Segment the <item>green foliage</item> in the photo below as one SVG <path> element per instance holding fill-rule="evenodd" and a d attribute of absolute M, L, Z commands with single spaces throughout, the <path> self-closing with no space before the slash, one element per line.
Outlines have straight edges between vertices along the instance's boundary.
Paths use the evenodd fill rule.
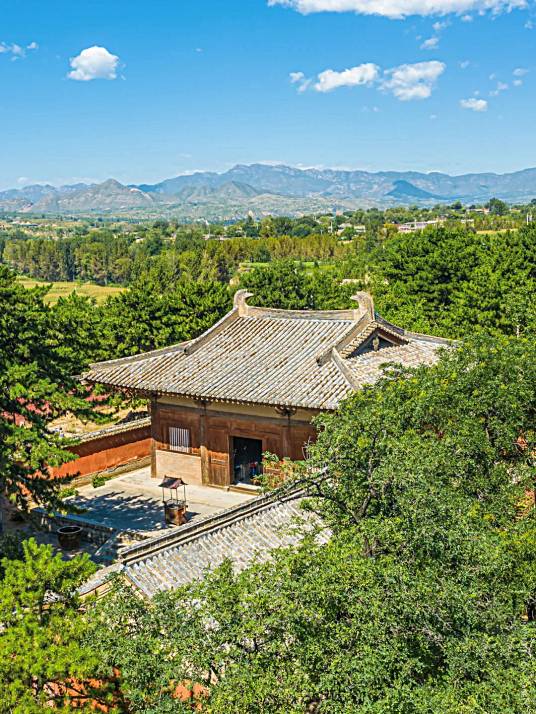
<path fill-rule="evenodd" d="M 87 556 L 77 557 L 65 563 L 59 555 L 53 556 L 51 546 L 39 546 L 32 540 L 24 541 L 22 559 L 2 560 L 3 576 L 0 582 L 0 711 L 15 714 L 41 714 L 53 707 L 54 711 L 69 712 L 76 703 L 84 711 L 91 711 L 91 707 L 79 699 L 82 694 L 90 694 L 100 701 L 106 700 L 106 693 L 100 686 L 96 692 L 87 682 L 88 676 L 101 671 L 97 656 L 81 643 L 86 624 L 80 612 L 76 589 L 95 571 Z M 66 684 L 71 688 L 69 694 L 65 689 Z"/>
<path fill-rule="evenodd" d="M 242 275 L 239 286 L 252 292 L 254 296 L 252 303 L 257 305 L 285 309 L 335 309 L 353 306 L 349 298 L 356 290 L 355 284 L 343 285 L 329 273 L 315 270 L 310 274 L 303 265 L 290 260 L 284 261 L 274 261 L 266 266 L 256 268 Z"/>
<path fill-rule="evenodd" d="M 73 486 L 70 486 L 63 488 L 59 491 L 58 496 L 59 499 L 62 500 L 78 495 L 78 493 L 77 489 Z"/>
<path fill-rule="evenodd" d="M 216 282 L 203 282 L 182 281 L 173 286 L 161 286 L 148 280 L 141 280 L 126 292 L 109 300 L 105 306 L 104 329 L 110 338 L 107 347 L 110 356 L 125 356 L 166 346 L 195 337 L 213 325 L 230 307 L 230 296 L 226 287 Z"/>
<path fill-rule="evenodd" d="M 104 485 L 105 484 L 107 480 L 105 476 L 101 475 L 94 475 L 92 478 L 92 484 L 93 488 L 97 488 Z"/>
<path fill-rule="evenodd" d="M 371 714 L 530 714 L 536 712 L 535 623 L 525 618 L 536 589 L 536 509 L 522 506 L 526 490 L 535 486 L 536 346 L 532 340 L 477 340 L 446 354 L 437 366 L 400 373 L 393 369 L 382 383 L 350 396 L 337 413 L 320 418 L 321 434 L 309 463 L 315 470 L 305 479 L 312 492 L 308 509 L 319 513 L 332 534 L 327 544 L 310 532 L 300 547 L 276 552 L 272 560 L 236 574 L 227 562 L 200 582 L 143 602 L 130 588 L 119 586 L 113 595 L 97 605 L 88 639 L 106 666 L 121 668 L 123 692 L 138 712 L 182 711 L 173 697 L 174 684 L 193 682 L 207 689 L 203 712 Z"/>
<path fill-rule="evenodd" d="M 79 395 L 79 386 L 72 372 L 74 364 L 80 364 L 69 347 L 65 347 L 59 338 L 53 312 L 43 301 L 45 290 L 39 288 L 27 290 L 16 283 L 14 276 L 6 267 L 0 265 L 0 414 L 0 484 L 21 505 L 26 504 L 28 492 L 37 500 L 53 504 L 61 484 L 61 479 L 52 480 L 38 476 L 48 474 L 48 468 L 60 465 L 73 458 L 62 437 L 46 429 L 49 421 L 69 411 L 83 416 L 91 413 L 87 403 Z"/>
<path fill-rule="evenodd" d="M 51 338 L 66 364 L 66 369 L 73 375 L 81 374 L 91 362 L 104 358 L 106 354 L 105 341 L 105 336 L 102 331 L 105 308 L 98 308 L 95 300 L 73 293 L 67 297 L 60 297 L 57 302 L 51 309 Z"/>
<path fill-rule="evenodd" d="M 487 205 L 491 214 L 500 216 L 508 214 L 508 205 L 503 201 L 497 198 L 491 198 Z"/>
<path fill-rule="evenodd" d="M 409 329 L 451 337 L 464 337 L 478 330 L 500 334 L 520 334 L 536 330 L 536 230 L 527 226 L 519 231 L 488 235 L 479 235 L 463 229 L 443 228 L 412 234 L 400 234 L 389 240 L 378 253 L 373 272 L 373 289 L 377 308 L 384 317 Z"/>
<path fill-rule="evenodd" d="M 0 536 L 0 581 L 4 574 L 4 568 L 3 563 L 15 559 L 20 559 L 23 557 L 22 540 L 20 534 L 11 532 L 12 533 L 7 532 Z"/>

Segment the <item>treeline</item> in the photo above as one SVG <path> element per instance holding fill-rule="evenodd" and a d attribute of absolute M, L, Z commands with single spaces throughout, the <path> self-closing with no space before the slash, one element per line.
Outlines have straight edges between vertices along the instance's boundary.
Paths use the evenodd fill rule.
<path fill-rule="evenodd" d="M 182 274 L 194 279 L 212 279 L 227 283 L 242 263 L 264 263 L 285 259 L 308 261 L 337 261 L 359 253 L 364 254 L 384 245 L 397 235 L 397 225 L 414 220 L 434 220 L 440 218 L 448 229 L 460 228 L 471 231 L 516 229 L 522 226 L 535 206 L 511 207 L 497 199 L 491 199 L 484 214 L 481 209 L 466 208 L 460 202 L 431 208 L 405 207 L 359 209 L 338 215 L 305 216 L 298 218 L 268 216 L 257 221 L 250 217 L 232 224 L 184 225 L 164 220 L 141 224 L 122 223 L 106 225 L 83 222 L 61 224 L 56 226 L 46 223 L 24 229 L 6 224 L 0 234 L 0 259 L 20 273 L 47 281 L 86 281 L 101 284 L 129 285 L 151 270 L 174 276 Z M 411 239 L 419 240 L 419 235 L 412 234 Z"/>
<path fill-rule="evenodd" d="M 325 260 L 343 257 L 350 249 L 330 234 L 312 235 L 305 238 L 287 236 L 253 239 L 244 237 L 225 240 L 204 240 L 195 234 L 186 235 L 182 232 L 170 237 L 156 228 L 141 236 L 101 230 L 92 231 L 86 235 L 54 240 L 44 238 L 4 239 L 2 258 L 4 262 L 20 273 L 48 281 L 90 281 L 101 285 L 112 284 L 127 285 L 152 269 L 156 271 L 185 274 L 194 279 L 211 278 L 227 282 L 242 262 L 265 262 L 287 258 L 302 260 Z"/>
<path fill-rule="evenodd" d="M 397 234 L 369 250 L 355 250 L 329 265 L 310 269 L 291 262 L 276 263 L 258 268 L 242 276 L 241 285 L 254 292 L 256 304 L 285 308 L 309 308 L 324 309 L 350 306 L 349 296 L 358 290 L 367 290 L 374 295 L 377 310 L 386 318 L 410 330 L 452 338 L 461 338 L 479 331 L 495 334 L 518 335 L 536 331 L 536 226 L 526 226 L 517 231 L 481 235 L 459 227 L 443 227 L 412 234 Z"/>

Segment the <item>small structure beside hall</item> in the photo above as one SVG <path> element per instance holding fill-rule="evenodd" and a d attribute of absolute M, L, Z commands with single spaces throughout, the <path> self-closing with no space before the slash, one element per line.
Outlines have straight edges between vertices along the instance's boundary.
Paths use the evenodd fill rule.
<path fill-rule="evenodd" d="M 315 438 L 316 433 L 311 421 L 319 412 L 335 410 L 340 401 L 353 391 L 376 381 L 386 363 L 400 363 L 406 366 L 434 363 L 439 348 L 447 344 L 446 340 L 408 332 L 384 320 L 375 312 L 371 296 L 365 293 L 356 294 L 356 309 L 327 311 L 301 311 L 261 308 L 247 304 L 251 294 L 241 290 L 235 294 L 233 309 L 211 328 L 196 339 L 136 356 L 93 364 L 84 378 L 88 382 L 126 391 L 149 398 L 151 406 L 151 468 L 153 478 L 181 477 L 185 482 L 225 487 L 254 484 L 262 470 L 262 454 L 269 451 L 280 458 L 303 459 L 305 446 Z"/>
<path fill-rule="evenodd" d="M 186 484 L 181 477 L 176 478 L 165 478 L 160 485 L 162 489 L 162 501 L 164 505 L 164 510 L 165 522 L 170 525 L 182 525 L 186 523 L 187 519 L 187 510 L 188 506 L 186 498 Z M 179 491 L 181 491 L 181 497 L 179 497 Z"/>

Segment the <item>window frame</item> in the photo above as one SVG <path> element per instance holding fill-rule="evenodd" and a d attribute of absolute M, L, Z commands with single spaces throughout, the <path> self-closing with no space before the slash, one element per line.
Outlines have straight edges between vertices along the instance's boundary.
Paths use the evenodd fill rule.
<path fill-rule="evenodd" d="M 176 453 L 192 454 L 191 434 L 191 429 L 177 424 L 168 426 L 168 450 Z"/>

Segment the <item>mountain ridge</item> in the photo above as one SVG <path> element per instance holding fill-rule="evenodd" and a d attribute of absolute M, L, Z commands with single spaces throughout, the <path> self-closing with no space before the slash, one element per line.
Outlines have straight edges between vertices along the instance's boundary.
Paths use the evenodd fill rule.
<path fill-rule="evenodd" d="M 177 176 L 152 184 L 122 184 L 114 179 L 92 184 L 78 184 L 55 187 L 49 184 L 36 184 L 17 189 L 0 191 L 0 211 L 53 214 L 93 214 L 99 212 L 114 215 L 169 215 L 187 219 L 206 218 L 231 220 L 249 215 L 283 214 L 296 215 L 301 213 L 413 204 L 424 205 L 460 200 L 465 203 L 482 203 L 494 196 L 510 202 L 527 202 L 536 196 L 536 167 L 502 174 L 492 172 L 452 175 L 441 172 L 344 170 L 325 168 L 300 168 L 279 164 L 236 164 L 225 172 L 202 171 Z"/>

